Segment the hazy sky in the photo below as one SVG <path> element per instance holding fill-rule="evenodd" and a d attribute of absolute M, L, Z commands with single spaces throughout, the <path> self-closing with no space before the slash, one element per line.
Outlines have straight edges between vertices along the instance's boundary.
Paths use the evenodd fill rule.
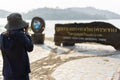
<path fill-rule="evenodd" d="M 27 12 L 34 9 L 39 8 L 47 7 L 54 8 L 58 7 L 61 8 L 77 7 L 94 7 L 98 9 L 109 10 L 120 14 L 120 0 L 0 0 L 0 9 L 2 9 L 13 12 Z"/>

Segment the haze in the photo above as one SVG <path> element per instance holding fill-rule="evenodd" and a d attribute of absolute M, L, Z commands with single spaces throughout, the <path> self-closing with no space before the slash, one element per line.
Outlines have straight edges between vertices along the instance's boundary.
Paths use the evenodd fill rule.
<path fill-rule="evenodd" d="M 46 7 L 51 8 L 63 8 L 78 7 L 93 7 L 99 9 L 112 11 L 116 13 L 120 14 L 120 1 L 118 0 L 0 0 L 0 9 L 6 10 L 12 12 L 18 12 L 23 13 L 24 11 L 24 13 L 34 9 Z"/>

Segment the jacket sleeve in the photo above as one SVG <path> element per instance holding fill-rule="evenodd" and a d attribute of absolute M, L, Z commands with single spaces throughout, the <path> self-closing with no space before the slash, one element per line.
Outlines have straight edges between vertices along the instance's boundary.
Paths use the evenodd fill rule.
<path fill-rule="evenodd" d="M 25 46 L 27 51 L 29 52 L 33 51 L 33 44 L 30 36 L 28 35 L 27 34 L 25 39 L 27 40 L 25 40 L 26 42 Z"/>
<path fill-rule="evenodd" d="M 18 41 L 16 41 L 21 43 L 18 43 L 22 45 L 23 48 L 23 44 L 25 49 L 25 50 L 29 52 L 31 52 L 33 49 L 33 44 L 30 36 L 26 34 L 22 31 L 18 32 L 15 32 L 17 33 L 13 36 L 16 36 Z M 20 41 L 19 42 L 19 40 L 20 40 Z"/>
<path fill-rule="evenodd" d="M 25 34 L 24 35 L 24 41 L 25 49 L 29 52 L 33 51 L 33 44 L 30 36 Z"/>
<path fill-rule="evenodd" d="M 2 40 L 2 35 L 0 35 L 0 48 L 1 50 Z"/>

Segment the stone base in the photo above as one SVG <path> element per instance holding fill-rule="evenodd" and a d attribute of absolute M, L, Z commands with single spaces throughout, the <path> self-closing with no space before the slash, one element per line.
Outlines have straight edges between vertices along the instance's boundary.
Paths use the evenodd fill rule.
<path fill-rule="evenodd" d="M 33 34 L 32 33 L 31 37 L 34 44 L 44 44 L 45 34 L 37 33 Z"/>

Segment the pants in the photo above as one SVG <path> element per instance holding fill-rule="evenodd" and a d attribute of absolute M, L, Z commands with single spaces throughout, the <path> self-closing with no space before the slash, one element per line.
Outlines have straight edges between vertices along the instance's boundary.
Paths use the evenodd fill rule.
<path fill-rule="evenodd" d="M 21 76 L 17 77 L 13 76 L 14 77 L 7 77 L 5 75 L 3 80 L 29 80 L 29 75 L 24 75 L 26 76 Z"/>

